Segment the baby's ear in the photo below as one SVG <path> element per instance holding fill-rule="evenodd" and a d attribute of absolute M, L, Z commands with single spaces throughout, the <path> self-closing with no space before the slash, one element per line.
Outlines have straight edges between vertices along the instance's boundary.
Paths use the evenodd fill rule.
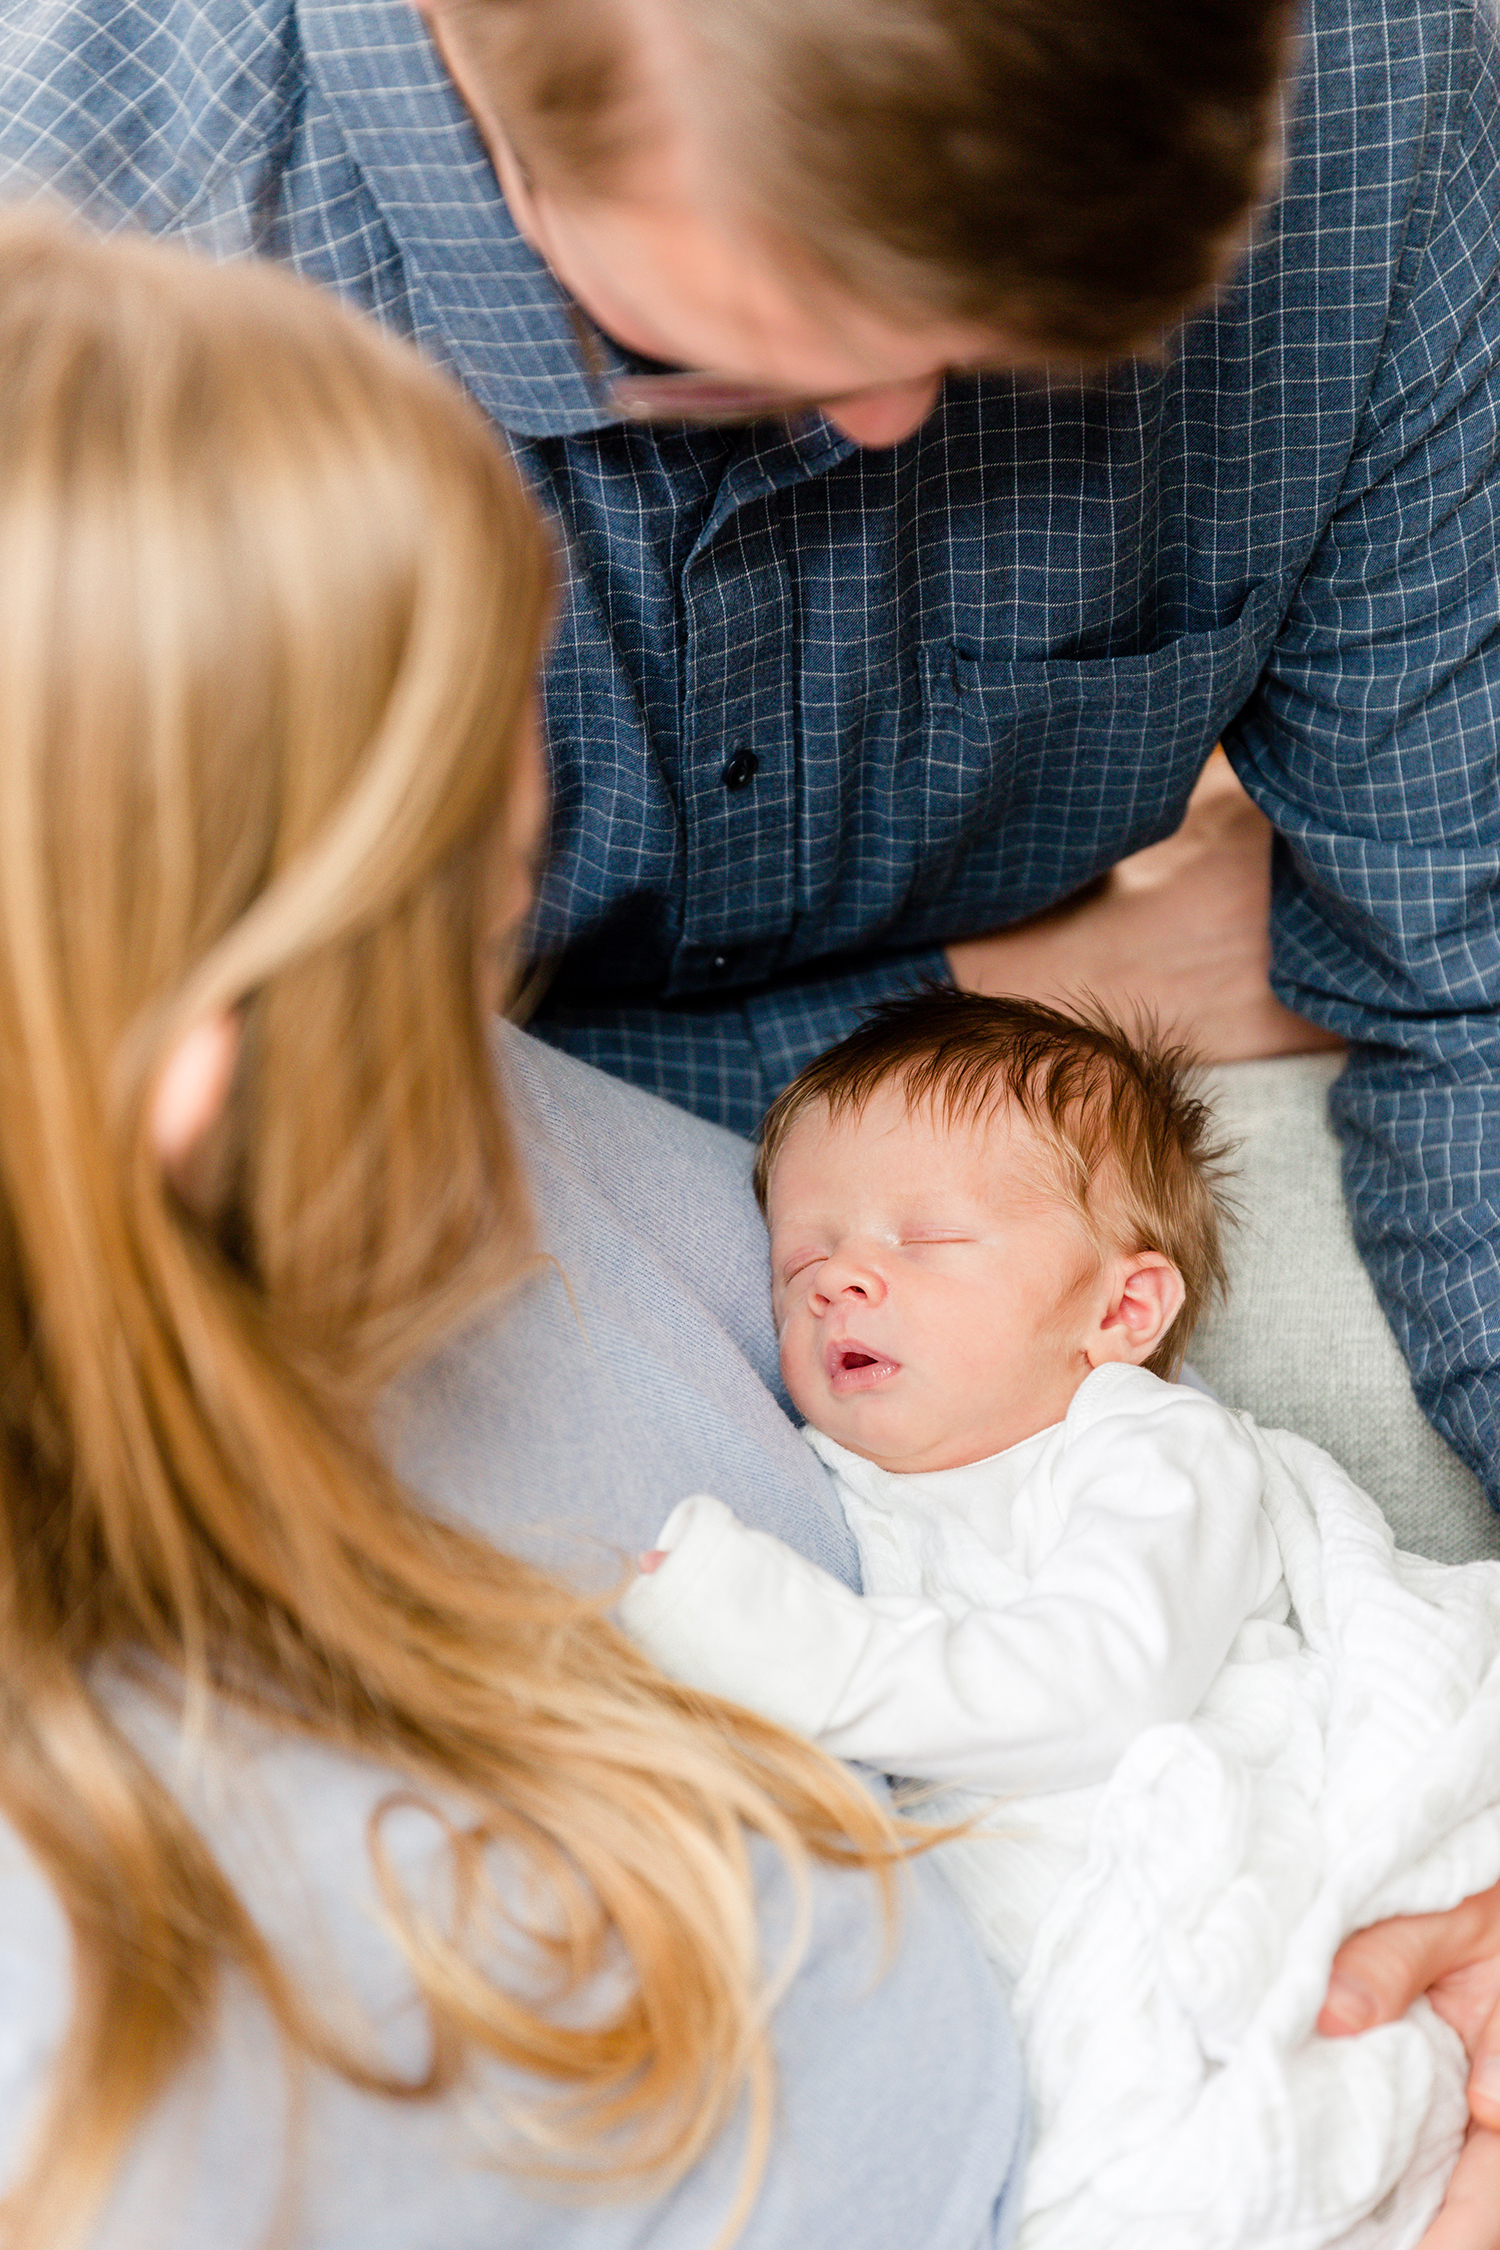
<path fill-rule="evenodd" d="M 1170 1260 L 1155 1251 L 1141 1251 L 1112 1261 L 1110 1297 L 1096 1328 L 1085 1343 L 1085 1355 L 1092 1368 L 1111 1362 L 1142 1365 L 1153 1355 L 1181 1310 L 1186 1293 L 1182 1275 Z"/>

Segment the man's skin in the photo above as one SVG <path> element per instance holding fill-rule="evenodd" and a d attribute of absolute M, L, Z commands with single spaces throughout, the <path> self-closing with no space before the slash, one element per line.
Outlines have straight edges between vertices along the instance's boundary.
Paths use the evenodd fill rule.
<path fill-rule="evenodd" d="M 1459 2033 L 1470 2059 L 1469 2102 L 1473 2122 L 1440 2215 L 1424 2237 L 1419 2250 L 1493 2250 L 1500 2241 L 1500 1889 L 1500 1884 L 1448 1913 L 1398 1918 L 1353 1935 L 1336 1954 L 1328 1996 L 1316 2028 L 1326 2036 L 1347 2036 L 1399 2018 L 1419 1995 L 1426 1993 L 1435 2011 Z"/>
<path fill-rule="evenodd" d="M 1287 1010 L 1275 996 L 1269 983 L 1270 825 L 1240 786 L 1222 750 L 1209 759 L 1178 833 L 1120 863 L 1083 897 L 985 938 L 948 947 L 948 960 L 956 983 L 969 989 L 1052 999 L 1085 990 L 1125 1018 L 1144 999 L 1165 1028 L 1178 1027 L 1209 1060 L 1230 1062 L 1339 1046 L 1337 1039 Z"/>
<path fill-rule="evenodd" d="M 790 269 L 737 198 L 694 103 L 692 58 L 666 0 L 620 0 L 638 57 L 637 150 L 608 196 L 568 194 L 525 177 L 465 32 L 464 0 L 416 0 L 486 144 L 515 223 L 573 298 L 609 337 L 650 358 L 819 405 L 826 418 L 863 447 L 892 447 L 931 413 L 945 372 L 968 366 L 1034 367 L 1039 356 L 1002 332 L 887 317 L 841 294 L 822 276 Z M 1270 832 L 1219 759 L 1212 760 L 1179 835 L 1123 864 L 1092 893 L 1027 925 L 955 942 L 947 953 L 954 980 L 970 989 L 1044 994 L 1085 985 L 1104 1000 L 1144 1002 L 1163 1024 L 1182 1028 L 1210 1060 L 1249 1059 L 1330 1044 L 1276 1002 L 1268 983 L 1267 909 Z M 1470 2099 L 1476 2121 L 1443 2210 L 1420 2250 L 1500 2250 L 1500 2098 L 1487 2095 L 1480 2075 L 1491 2062 L 1500 2073 L 1500 1888 L 1447 1914 L 1383 1924 L 1344 1945 L 1319 2029 L 1337 2037 L 1399 2015 L 1422 1990 L 1463 2036 L 1475 2064 Z"/>

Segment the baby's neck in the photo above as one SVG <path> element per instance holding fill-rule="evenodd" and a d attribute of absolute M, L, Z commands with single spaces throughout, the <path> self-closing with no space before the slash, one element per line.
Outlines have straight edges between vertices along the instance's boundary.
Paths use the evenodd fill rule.
<path fill-rule="evenodd" d="M 1067 1409 L 1026 1423 L 1016 1435 L 1007 1430 L 998 1443 L 979 1441 L 969 1446 L 949 1448 L 938 1446 L 922 1450 L 915 1458 L 889 1455 L 850 1443 L 847 1439 L 822 1431 L 818 1433 L 845 1453 L 893 1475 L 928 1475 L 943 1474 L 996 1461 L 1025 1448 L 1060 1427 Z M 1075 1388 L 1073 1396 L 1087 1378 L 1090 1368 Z"/>

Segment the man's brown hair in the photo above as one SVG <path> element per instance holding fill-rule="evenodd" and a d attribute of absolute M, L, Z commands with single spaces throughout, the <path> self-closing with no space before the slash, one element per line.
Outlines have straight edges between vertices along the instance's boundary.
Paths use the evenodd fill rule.
<path fill-rule="evenodd" d="M 677 105 L 700 121 L 749 211 L 801 263 L 882 311 L 990 327 L 1043 355 L 1091 362 L 1158 345 L 1162 328 L 1208 294 L 1247 240 L 1249 212 L 1271 183 L 1279 141 L 1279 93 L 1292 39 L 1289 0 L 649 0 L 670 37 Z M 471 53 L 523 162 L 554 190 L 610 193 L 661 129 L 661 95 L 646 84 L 646 0 L 442 0 L 443 21 Z"/>
<path fill-rule="evenodd" d="M 878 1008 L 847 1038 L 807 1066 L 774 1101 L 762 1122 L 754 1171 L 754 1190 L 764 1213 L 772 1170 L 791 1128 L 809 1109 L 822 1105 L 832 1117 L 860 1113 L 879 1087 L 895 1079 L 911 1108 L 928 1107 L 948 1126 L 980 1122 L 1010 1104 L 1025 1118 L 1054 1162 L 1057 1187 L 1072 1202 L 1101 1249 L 1159 1252 L 1179 1270 L 1186 1290 L 1182 1310 L 1146 1366 L 1167 1380 L 1176 1375 L 1195 1324 L 1227 1283 L 1221 1235 L 1232 1216 L 1223 1191 L 1228 1154 L 1208 1105 L 1192 1088 L 1196 1060 L 1187 1045 L 1165 1041 L 1149 1022 L 1129 1030 L 1092 1002 L 1073 1014 L 1017 997 L 988 997 L 937 986 Z"/>

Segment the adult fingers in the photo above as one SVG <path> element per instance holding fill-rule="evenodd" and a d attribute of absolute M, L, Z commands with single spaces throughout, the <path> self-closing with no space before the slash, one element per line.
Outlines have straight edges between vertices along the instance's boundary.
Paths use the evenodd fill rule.
<path fill-rule="evenodd" d="M 1470 2111 L 1479 2126 L 1491 2129 L 1486 2137 L 1495 2138 L 1500 2146 L 1500 2000 L 1496 2001 L 1471 2049 L 1471 2069 L 1468 2087 Z M 1497 2198 L 1500 2198 L 1500 2174 L 1497 2174 Z"/>
<path fill-rule="evenodd" d="M 1477 2127 L 1470 2132 L 1449 2185 L 1443 2207 L 1418 2246 L 1418 2250 L 1500 2250 L 1500 2134 Z"/>
<path fill-rule="evenodd" d="M 1334 1958 L 1328 1991 L 1316 2028 L 1326 2036 L 1348 2035 L 1400 2017 L 1418 1996 L 1447 1974 L 1500 1952 L 1500 1885 L 1441 1914 L 1393 1918 L 1356 1933 L 1343 1944 Z"/>

